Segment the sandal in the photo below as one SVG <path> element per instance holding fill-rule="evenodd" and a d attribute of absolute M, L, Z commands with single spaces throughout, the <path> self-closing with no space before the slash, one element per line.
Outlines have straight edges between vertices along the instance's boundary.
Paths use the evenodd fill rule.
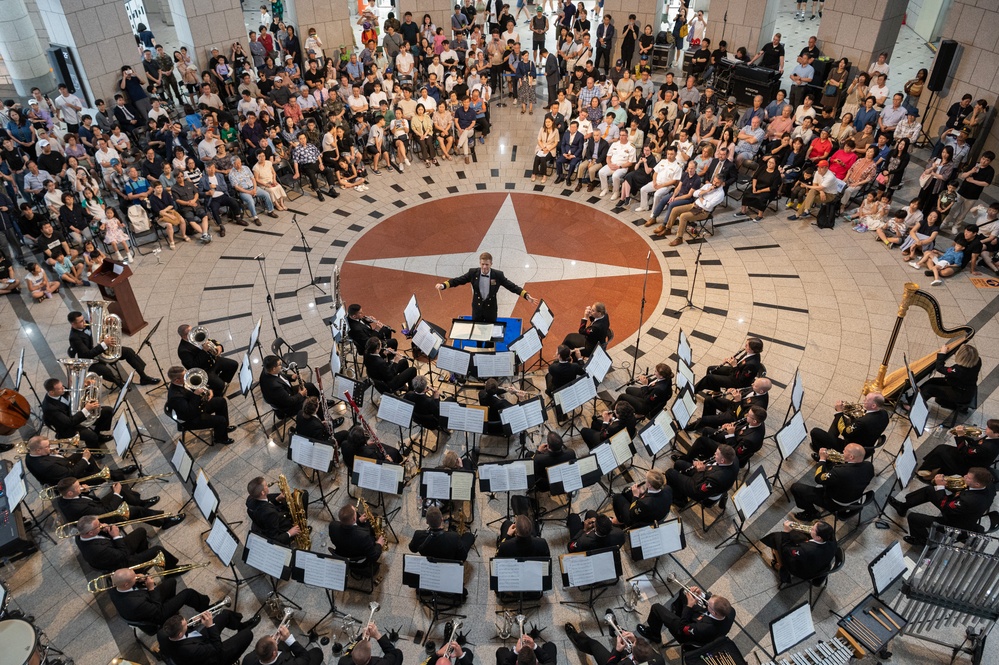
<path fill-rule="evenodd" d="M 174 250 L 175 248 L 175 244 L 174 242 L 170 242 L 168 246 L 170 250 Z"/>

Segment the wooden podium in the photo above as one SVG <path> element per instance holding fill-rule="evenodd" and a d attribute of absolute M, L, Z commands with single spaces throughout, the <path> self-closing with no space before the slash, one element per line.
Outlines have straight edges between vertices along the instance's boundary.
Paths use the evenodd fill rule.
<path fill-rule="evenodd" d="M 130 336 L 135 334 L 148 324 L 144 319 L 129 282 L 132 272 L 128 265 L 118 263 L 106 257 L 101 266 L 91 274 L 90 280 L 99 286 L 102 297 L 110 302 L 109 309 L 111 313 L 118 315 L 122 321 L 122 329 L 125 334 Z"/>

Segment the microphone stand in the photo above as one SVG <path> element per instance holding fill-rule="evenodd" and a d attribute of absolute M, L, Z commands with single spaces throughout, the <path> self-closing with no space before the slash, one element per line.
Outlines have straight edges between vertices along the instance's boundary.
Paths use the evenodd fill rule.
<path fill-rule="evenodd" d="M 310 279 L 308 284 L 296 289 L 295 294 L 310 287 L 315 287 L 325 294 L 325 290 L 321 287 L 314 276 L 313 270 L 311 266 L 310 254 L 311 248 L 297 219 L 297 213 L 293 217 L 293 222 L 299 231 L 306 258 L 306 263 Z"/>
<path fill-rule="evenodd" d="M 648 250 L 647 255 L 640 308 L 639 326 L 633 353 L 633 360 L 630 372 L 629 385 L 635 384 L 635 373 L 637 366 L 637 360 L 639 356 L 639 350 L 641 338 L 641 331 L 644 320 L 644 311 L 646 303 L 646 295 L 647 283 L 651 254 L 651 250 Z"/>
<path fill-rule="evenodd" d="M 697 253 L 695 259 L 695 268 L 688 292 L 686 298 L 686 304 L 678 310 L 681 313 L 687 309 L 691 309 L 703 311 L 701 307 L 694 305 L 692 301 L 692 293 L 695 286 L 700 264 L 701 256 L 704 242 L 697 243 Z"/>
<path fill-rule="evenodd" d="M 272 330 L 274 334 L 276 342 L 283 344 L 283 340 L 279 334 L 275 317 L 275 309 L 272 295 L 270 291 L 265 268 L 265 258 L 262 252 L 254 258 L 258 263 L 265 288 L 266 294 L 266 301 L 272 326 Z"/>

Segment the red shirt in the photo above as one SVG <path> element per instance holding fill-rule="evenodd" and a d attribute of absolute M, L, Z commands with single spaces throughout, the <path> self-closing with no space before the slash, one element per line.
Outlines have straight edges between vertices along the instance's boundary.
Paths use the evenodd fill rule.
<path fill-rule="evenodd" d="M 832 143 L 830 139 L 822 140 L 821 138 L 817 138 L 812 141 L 807 158 L 809 160 L 813 161 L 821 158 L 825 155 L 828 155 L 832 147 Z"/>
<path fill-rule="evenodd" d="M 842 149 L 838 149 L 829 159 L 829 168 L 836 176 L 840 180 L 845 180 L 846 175 L 850 168 L 857 161 L 858 157 L 855 153 Z"/>

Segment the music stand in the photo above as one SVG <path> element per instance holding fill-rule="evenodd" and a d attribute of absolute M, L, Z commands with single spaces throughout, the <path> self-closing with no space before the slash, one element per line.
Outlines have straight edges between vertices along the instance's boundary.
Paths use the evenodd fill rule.
<path fill-rule="evenodd" d="M 248 584 L 252 581 L 262 576 L 262 573 L 243 579 L 236 568 L 234 557 L 240 543 L 237 536 L 224 519 L 217 517 L 212 523 L 207 542 L 211 550 L 222 563 L 230 568 L 233 577 L 216 576 L 217 580 L 233 584 L 235 588 L 233 608 L 238 606 L 238 596 L 240 587 Z"/>
<path fill-rule="evenodd" d="M 871 578 L 874 594 L 878 598 L 907 572 L 907 565 L 901 549 L 901 544 L 897 539 L 876 556 L 868 565 L 868 571 Z"/>
<path fill-rule="evenodd" d="M 738 515 L 738 520 L 733 519 L 734 533 L 723 540 L 715 547 L 715 550 L 725 548 L 727 543 L 737 544 L 741 540 L 758 551 L 762 557 L 762 552 L 756 544 L 744 534 L 744 527 L 749 518 L 770 498 L 772 490 L 764 469 L 761 465 L 749 476 L 741 487 L 733 493 L 732 499 Z"/>
<path fill-rule="evenodd" d="M 587 374 L 579 377 L 552 393 L 553 402 L 556 409 L 556 414 L 559 420 L 566 419 L 570 420 L 569 426 L 562 436 L 571 436 L 573 431 L 580 432 L 575 423 L 576 417 L 580 414 L 574 413 L 588 402 L 597 398 L 596 385 L 592 377 Z M 568 418 L 571 413 L 573 418 Z"/>
<path fill-rule="evenodd" d="M 387 393 L 382 396 L 380 401 L 377 414 L 377 418 L 393 424 L 398 427 L 400 442 L 404 439 L 404 428 L 411 428 L 413 414 L 415 407 L 414 403 Z"/>
<path fill-rule="evenodd" d="M 785 424 L 792 412 L 800 411 L 803 403 L 803 380 L 800 373 L 800 368 L 796 369 L 791 389 L 791 400 L 788 410 L 785 415 Z"/>
<path fill-rule="evenodd" d="M 176 443 L 174 452 L 171 458 L 171 464 L 183 484 L 190 483 L 190 477 L 193 466 L 194 459 L 182 441 L 178 440 Z M 193 496 L 188 501 L 188 503 L 193 500 Z"/>
<path fill-rule="evenodd" d="M 146 439 L 165 444 L 166 440 L 154 436 L 148 433 L 144 425 L 141 424 L 131 404 L 126 398 L 128 391 L 132 384 L 135 375 L 135 371 L 131 371 L 127 377 L 119 394 L 111 414 L 116 414 L 123 403 L 128 417 L 131 422 L 135 432 L 137 443 Z M 135 459 L 133 454 L 133 461 L 139 468 L 139 476 L 145 475 L 141 467 Z"/>
<path fill-rule="evenodd" d="M 676 434 L 670 414 L 664 408 L 638 432 L 638 436 L 651 460 L 651 465 L 654 467 L 660 455 L 671 450 L 675 450 L 675 438 Z"/>
<path fill-rule="evenodd" d="M 673 404 L 670 408 L 670 412 L 673 417 L 674 423 L 674 432 L 681 433 L 690 421 L 696 409 L 696 403 L 693 391 L 693 385 L 688 385 L 679 391 Z"/>
<path fill-rule="evenodd" d="M 323 477 L 333 471 L 334 444 L 330 442 L 307 437 L 297 434 L 292 434 L 286 457 L 300 466 L 311 470 L 310 479 L 318 483 L 320 494 L 319 498 L 311 500 L 308 505 L 322 503 L 330 515 L 331 519 L 336 518 L 329 502 L 329 498 L 333 496 L 339 491 L 339 487 L 332 487 L 328 493 L 323 486 Z"/>
<path fill-rule="evenodd" d="M 681 359 L 678 359 L 677 364 L 676 383 L 678 392 L 684 390 L 688 390 L 693 391 L 696 382 L 694 373 L 691 366 Z"/>
<path fill-rule="evenodd" d="M 654 565 L 650 569 L 636 574 L 626 579 L 630 581 L 648 575 L 657 578 L 663 585 L 667 585 L 667 580 L 663 578 L 659 570 L 659 561 L 663 555 L 670 555 L 686 547 L 683 525 L 679 518 L 673 518 L 645 526 L 627 530 L 629 541 L 632 561 L 636 562 L 654 560 Z"/>
<path fill-rule="evenodd" d="M 349 616 L 337 608 L 335 600 L 335 592 L 345 590 L 349 564 L 347 559 L 334 554 L 295 550 L 293 556 L 291 571 L 291 578 L 297 582 L 324 589 L 330 605 L 330 609 L 306 631 L 310 643 L 319 637 L 315 630 L 323 621 L 330 617 L 337 618 L 344 618 Z"/>
<path fill-rule="evenodd" d="M 404 559 L 402 580 L 403 584 L 417 591 L 418 602 L 431 611 L 431 619 L 423 643 L 427 640 L 435 625 L 443 618 L 467 618 L 466 615 L 458 614 L 455 610 L 465 601 L 463 584 L 465 569 L 465 562 L 425 557 L 406 553 Z"/>
<path fill-rule="evenodd" d="M 474 405 L 462 406 L 455 402 L 449 401 L 440 401 L 440 416 L 442 428 L 453 431 L 461 431 L 465 433 L 465 452 L 466 456 L 474 447 L 475 441 L 475 435 L 483 435 L 488 412 L 487 408 Z M 468 434 L 472 434 L 471 441 Z"/>
<path fill-rule="evenodd" d="M 58 542 L 41 527 L 47 519 L 55 514 L 55 508 L 43 513 L 40 519 L 33 512 L 28 501 L 24 501 L 27 495 L 27 489 L 23 461 L 19 459 L 12 463 L 3 478 L 2 485 L 7 494 L 8 512 L 13 513 L 18 505 L 23 504 L 31 519 L 26 527 L 27 531 L 36 530 L 54 545 Z M 0 463 L 0 471 L 6 466 Z"/>
<path fill-rule="evenodd" d="M 37 404 L 42 402 L 30 378 L 24 370 L 24 349 L 22 348 L 19 353 L 19 358 L 15 377 L 14 378 L 14 391 L 19 392 L 22 379 L 26 380 Z M 33 417 L 42 422 L 40 416 L 29 410 L 29 414 L 21 414 L 27 416 L 29 420 Z"/>
<path fill-rule="evenodd" d="M 154 347 L 151 343 L 151 338 L 157 331 L 164 318 L 161 317 L 151 328 L 142 342 L 139 346 L 140 352 L 143 347 L 148 347 L 161 380 L 159 384 L 146 391 L 145 395 L 149 395 L 157 390 L 167 388 L 169 384 L 163 371 L 155 351 Z"/>
<path fill-rule="evenodd" d="M 298 229 L 302 243 L 302 248 L 305 255 L 309 276 L 309 283 L 295 290 L 296 294 L 302 290 L 312 287 L 319 289 L 321 293 L 326 294 L 325 290 L 320 285 L 318 279 L 314 277 L 310 257 L 311 248 L 301 227 L 297 219 L 297 214 L 293 214 L 293 223 Z"/>
<path fill-rule="evenodd" d="M 206 522 L 211 523 L 216 516 L 220 502 L 219 494 L 211 484 L 210 480 L 204 470 L 199 468 L 197 473 L 193 495 L 193 500 Z"/>
<path fill-rule="evenodd" d="M 769 630 L 774 651 L 774 657 L 791 649 L 805 640 L 816 634 L 812 619 L 810 603 L 806 601 L 771 621 L 769 625 Z"/>
<path fill-rule="evenodd" d="M 354 460 L 354 465 L 351 474 L 352 483 L 362 490 L 367 489 L 377 493 L 378 499 L 374 506 L 381 509 L 385 525 L 392 535 L 396 543 L 400 542 L 391 522 L 391 518 L 400 511 L 401 505 L 388 512 L 384 498 L 386 494 L 401 495 L 405 484 L 405 471 L 403 466 L 379 460 L 357 456 Z"/>
<path fill-rule="evenodd" d="M 543 398 L 539 395 L 504 408 L 499 413 L 499 418 L 505 434 L 510 437 L 520 434 L 517 458 L 523 458 L 527 456 L 526 437 L 524 433 L 533 428 L 542 426 L 547 420 L 548 415 Z"/>
<path fill-rule="evenodd" d="M 488 523 L 491 525 L 511 517 L 511 505 L 510 492 L 519 492 L 525 494 L 535 490 L 534 464 L 532 460 L 516 459 L 487 464 L 483 464 L 478 467 L 479 491 L 483 493 L 493 494 L 503 491 L 506 495 L 506 514 Z"/>
<path fill-rule="evenodd" d="M 678 336 L 677 351 L 678 361 L 681 360 L 689 366 L 692 366 L 692 348 L 689 342 L 689 339 L 681 327 L 679 331 Z"/>
<path fill-rule="evenodd" d="M 576 588 L 587 593 L 587 601 L 561 601 L 560 604 L 587 610 L 592 614 L 603 635 L 603 623 L 599 619 L 594 605 L 619 579 L 622 574 L 622 567 L 619 547 L 608 547 L 583 552 L 563 554 L 559 556 L 560 570 L 564 589 Z"/>
<path fill-rule="evenodd" d="M 780 474 L 784 462 L 794 452 L 807 437 L 807 433 L 801 411 L 795 411 L 791 417 L 774 436 L 779 456 L 779 461 L 774 473 L 768 480 L 775 485 L 779 485 L 785 497 L 785 500 L 789 500 L 787 489 L 782 481 Z"/>
<path fill-rule="evenodd" d="M 471 360 L 471 354 L 466 350 L 450 346 L 443 346 L 438 349 L 438 355 L 436 361 L 436 366 L 440 379 L 441 383 L 444 383 L 443 372 L 450 372 L 452 376 L 450 381 L 453 387 L 452 397 L 457 399 L 458 388 L 457 377 L 466 377 L 469 371 Z"/>
<path fill-rule="evenodd" d="M 549 482 L 549 493 L 553 498 L 558 495 L 565 495 L 566 499 L 564 506 L 567 510 L 567 514 L 572 513 L 572 494 L 583 488 L 598 483 L 602 475 L 595 455 L 591 454 L 580 458 L 546 468 Z M 561 521 L 546 516 L 539 521 Z"/>
<path fill-rule="evenodd" d="M 425 507 L 427 499 L 449 503 L 448 520 L 453 519 L 455 501 L 467 501 L 471 507 L 471 513 L 465 517 L 470 520 L 474 517 L 474 490 L 475 472 L 462 469 L 427 469 L 420 471 L 420 482 L 418 486 L 418 493 L 422 500 L 421 504 Z"/>
<path fill-rule="evenodd" d="M 537 328 L 532 327 L 523 332 L 520 336 L 511 342 L 508 347 L 511 351 L 515 353 L 517 361 L 521 368 L 519 381 L 522 389 L 529 384 L 534 387 L 527 379 L 526 376 L 530 359 L 536 355 L 540 358 L 543 345 L 542 339 Z M 529 366 L 533 368 L 536 363 L 531 363 Z"/>
<path fill-rule="evenodd" d="M 406 324 L 407 331 L 412 331 L 418 324 L 422 317 L 421 311 L 418 302 L 417 297 L 413 294 L 404 309 L 404 320 Z M 402 334 L 406 334 L 405 330 Z"/>
<path fill-rule="evenodd" d="M 917 463 L 912 442 L 911 436 L 907 435 L 897 455 L 891 464 L 894 468 L 894 477 L 891 483 L 884 503 L 879 509 L 879 513 L 875 520 L 875 527 L 881 529 L 889 529 L 888 521 L 904 531 L 904 527 L 886 514 L 886 510 L 889 503 L 888 499 L 898 485 L 898 490 L 903 490 L 911 480 L 916 469 Z"/>
<path fill-rule="evenodd" d="M 263 601 L 264 606 L 270 598 L 278 597 L 294 608 L 301 610 L 301 606 L 277 590 L 277 582 L 291 580 L 291 565 L 293 554 L 293 549 L 250 531 L 247 536 L 242 555 L 243 562 L 266 576 L 271 583 L 271 591 Z"/>
<path fill-rule="evenodd" d="M 538 601 L 547 592 L 553 590 L 552 567 L 552 559 L 548 557 L 531 557 L 501 558 L 495 557 L 489 560 L 489 589 L 498 595 L 503 594 L 515 595 L 517 600 L 517 613 L 521 614 L 539 608 L 540 604 L 525 605 L 525 598 L 527 594 L 538 596 Z M 499 615 L 506 610 L 502 608 L 495 612 Z M 502 598 L 496 599 L 502 603 Z"/>
<path fill-rule="evenodd" d="M 603 486 L 603 479 L 598 481 L 606 490 L 605 496 L 598 507 L 598 511 L 608 502 L 612 501 L 614 475 L 620 469 L 631 464 L 637 450 L 627 429 L 622 429 L 608 439 L 591 450 L 591 454 L 596 457 L 602 475 L 607 476 L 607 484 Z"/>
<path fill-rule="evenodd" d="M 254 383 L 249 355 L 249 352 L 244 352 L 238 373 L 238 378 L 240 386 L 240 393 L 244 398 L 249 396 L 253 404 L 255 415 L 241 422 L 236 424 L 237 428 L 255 421 L 259 424 L 262 430 L 266 431 L 257 402 L 256 396 L 253 392 Z M 259 353 L 259 342 L 257 342 L 258 350 Z M 259 320 L 257 325 L 259 329 Z"/>

